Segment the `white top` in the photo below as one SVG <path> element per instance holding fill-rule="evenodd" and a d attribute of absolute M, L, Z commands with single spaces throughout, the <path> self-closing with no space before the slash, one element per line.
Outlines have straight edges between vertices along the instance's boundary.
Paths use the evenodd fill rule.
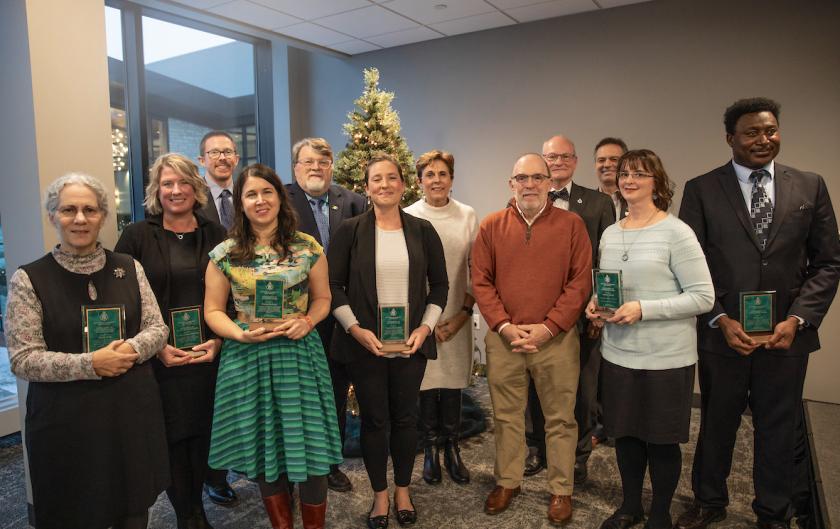
<path fill-rule="evenodd" d="M 599 269 L 622 270 L 624 302 L 639 301 L 642 309 L 642 320 L 632 325 L 605 324 L 602 343 L 602 356 L 608 361 L 627 368 L 657 370 L 678 368 L 694 364 L 697 360 L 696 316 L 712 310 L 715 297 L 711 277 L 704 254 L 693 230 L 681 220 L 669 214 L 666 218 L 655 224 L 639 229 L 624 229 L 619 222 L 609 226 L 600 239 Z M 626 250 L 628 261 L 621 260 Z"/>
<path fill-rule="evenodd" d="M 409 259 L 403 229 L 386 230 L 376 227 L 375 240 L 375 262 L 377 297 L 379 305 L 394 305 L 398 304 L 408 306 L 409 272 Z M 343 305 L 334 309 L 333 314 L 347 332 L 358 320 L 349 305 Z M 436 324 L 442 312 L 442 308 L 433 304 L 427 304 L 421 323 L 426 325 L 433 331 Z"/>
<path fill-rule="evenodd" d="M 430 221 L 440 237 L 443 246 L 449 285 L 447 303 L 441 318 L 441 322 L 453 317 L 462 310 L 465 293 L 471 293 L 469 262 L 472 245 L 478 231 L 477 217 L 473 208 L 450 198 L 449 202 L 441 207 L 430 206 L 425 200 L 421 199 L 405 209 L 406 213 Z M 469 386 L 472 369 L 473 350 L 472 323 L 469 319 L 449 341 L 437 343 L 438 358 L 428 362 L 424 378 L 421 385 L 421 390 L 441 388 L 454 389 L 461 389 Z"/>

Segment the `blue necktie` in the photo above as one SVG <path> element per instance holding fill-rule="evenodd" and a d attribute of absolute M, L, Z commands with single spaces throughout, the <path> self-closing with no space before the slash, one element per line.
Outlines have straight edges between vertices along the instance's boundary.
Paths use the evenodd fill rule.
<path fill-rule="evenodd" d="M 549 192 L 549 198 L 552 203 L 558 199 L 562 199 L 569 202 L 569 190 L 565 187 L 559 190 L 553 190 Z"/>
<path fill-rule="evenodd" d="M 327 217 L 323 212 L 323 206 L 327 200 L 321 198 L 316 201 L 315 199 L 310 199 L 309 201 L 311 205 L 324 251 L 326 253 L 329 243 L 329 221 Z"/>
<path fill-rule="evenodd" d="M 224 189 L 220 195 L 220 221 L 227 230 L 230 230 L 234 219 L 234 209 L 232 201 L 232 194 L 228 189 Z"/>
<path fill-rule="evenodd" d="M 773 205 L 761 181 L 766 176 L 770 176 L 769 172 L 763 169 L 751 172 L 750 179 L 753 184 L 751 198 L 751 208 L 750 215 L 753 229 L 763 251 L 765 248 L 773 218 Z"/>

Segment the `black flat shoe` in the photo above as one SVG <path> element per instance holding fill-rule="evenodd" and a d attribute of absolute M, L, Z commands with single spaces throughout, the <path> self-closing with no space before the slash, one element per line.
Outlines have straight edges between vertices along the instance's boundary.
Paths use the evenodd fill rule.
<path fill-rule="evenodd" d="M 222 483 L 224 484 L 217 485 L 206 483 L 204 485 L 204 490 L 208 497 L 214 504 L 226 507 L 234 505 L 238 499 L 237 495 L 227 482 Z"/>
<path fill-rule="evenodd" d="M 375 507 L 375 501 L 371 508 L 368 514 L 367 521 L 367 529 L 387 529 L 389 524 L 389 514 L 374 516 L 372 514 Z M 390 505 L 389 508 L 390 511 Z"/>
<path fill-rule="evenodd" d="M 615 512 L 601 524 L 600 529 L 626 529 L 640 523 L 645 517 L 641 514 L 637 514 L 635 515 Z"/>
<path fill-rule="evenodd" d="M 417 521 L 417 511 L 411 499 L 412 509 L 410 510 L 405 509 L 400 511 L 397 507 L 396 497 L 395 493 L 394 502 L 394 508 L 396 515 L 397 522 L 401 526 L 407 526 L 414 525 Z"/>

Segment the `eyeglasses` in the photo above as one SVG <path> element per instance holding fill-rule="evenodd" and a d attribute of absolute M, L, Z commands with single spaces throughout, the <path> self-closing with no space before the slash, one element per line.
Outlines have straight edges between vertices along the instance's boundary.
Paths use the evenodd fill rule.
<path fill-rule="evenodd" d="M 625 179 L 632 176 L 635 179 L 648 178 L 652 178 L 653 176 L 652 174 L 644 172 L 632 171 L 622 171 L 618 173 L 618 179 Z"/>
<path fill-rule="evenodd" d="M 304 160 L 300 160 L 297 162 L 307 168 L 311 168 L 316 165 L 320 168 L 325 169 L 332 165 L 332 161 L 327 159 L 314 160 L 310 159 L 306 159 Z"/>
<path fill-rule="evenodd" d="M 550 153 L 542 156 L 547 162 L 552 163 L 556 162 L 559 158 L 560 159 L 565 162 L 567 162 L 576 159 L 576 154 L 572 153 Z"/>
<path fill-rule="evenodd" d="M 73 219 L 77 217 L 80 211 L 86 219 L 93 219 L 98 218 L 102 213 L 102 209 L 90 206 L 85 206 L 80 209 L 74 206 L 64 206 L 58 208 L 57 212 L 60 217 L 67 219 Z"/>
<path fill-rule="evenodd" d="M 527 174 L 518 174 L 511 177 L 511 179 L 515 181 L 519 184 L 523 184 L 527 183 L 529 179 L 538 185 L 548 180 L 549 176 L 541 174 L 525 175 Z"/>
<path fill-rule="evenodd" d="M 216 159 L 220 158 L 223 154 L 225 158 L 231 158 L 237 154 L 236 150 L 230 149 L 218 150 L 220 149 L 211 149 L 204 154 L 208 155 L 211 159 Z"/>

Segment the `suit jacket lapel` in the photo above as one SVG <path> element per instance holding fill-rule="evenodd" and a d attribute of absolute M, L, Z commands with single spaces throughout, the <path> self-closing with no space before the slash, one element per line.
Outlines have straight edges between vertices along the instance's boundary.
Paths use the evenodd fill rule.
<path fill-rule="evenodd" d="M 356 247 L 357 251 L 356 255 L 363 270 L 361 275 L 362 291 L 369 304 L 373 313 L 376 314 L 378 303 L 378 299 L 376 285 L 376 246 L 375 217 L 372 209 L 370 211 L 360 216 L 358 225 L 357 242 Z"/>
<path fill-rule="evenodd" d="M 331 239 L 339 225 L 344 218 L 349 218 L 351 215 L 344 216 L 343 212 L 344 202 L 344 197 L 341 189 L 336 186 L 330 186 L 328 197 L 329 202 L 328 206 L 329 212 L 329 227 L 330 237 Z"/>
<path fill-rule="evenodd" d="M 292 185 L 292 200 L 300 219 L 300 230 L 315 237 L 319 244 L 323 244 L 317 226 L 312 210 L 304 190 L 299 185 L 296 181 Z"/>
<path fill-rule="evenodd" d="M 785 218 L 791 207 L 793 179 L 786 167 L 776 164 L 776 168 L 774 177 L 775 199 L 773 214 L 773 219 L 767 241 L 766 247 L 769 248 L 771 244 L 778 232 Z"/>
<path fill-rule="evenodd" d="M 586 204 L 584 203 L 582 195 L 583 195 L 581 188 L 572 182 L 569 195 L 569 210 L 582 216 L 582 212 Z"/>
<path fill-rule="evenodd" d="M 731 163 L 727 163 L 725 166 L 721 167 L 718 173 L 718 179 L 723 189 L 724 194 L 735 212 L 738 218 L 753 244 L 760 250 L 760 245 L 758 240 L 755 235 L 747 208 L 743 198 L 743 193 Z"/>

